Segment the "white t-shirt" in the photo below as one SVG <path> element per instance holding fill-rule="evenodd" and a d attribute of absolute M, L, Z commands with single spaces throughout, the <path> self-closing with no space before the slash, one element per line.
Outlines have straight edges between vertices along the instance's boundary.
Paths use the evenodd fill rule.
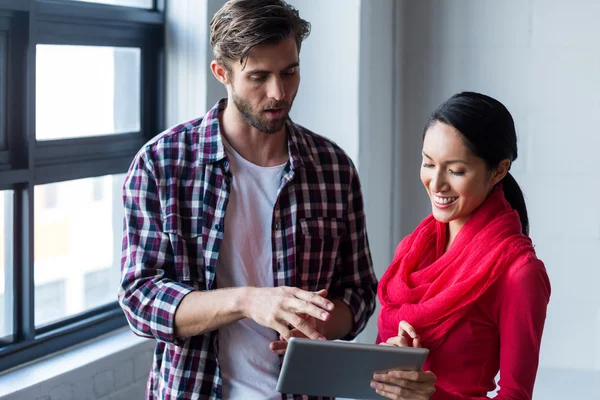
<path fill-rule="evenodd" d="M 228 143 L 224 141 L 225 149 L 230 162 L 230 169 L 232 174 L 230 195 L 226 209 L 224 235 L 217 263 L 216 274 L 218 288 L 246 286 L 274 287 L 271 239 L 273 210 L 285 165 L 273 167 L 260 167 L 242 158 Z M 278 340 L 278 334 L 274 330 L 264 327 L 249 319 L 244 319 L 237 322 L 220 328 L 218 333 L 219 347 L 217 356 L 223 379 L 223 399 L 281 399 L 281 394 L 275 390 L 280 369 L 279 357 L 269 349 L 269 343 Z"/>

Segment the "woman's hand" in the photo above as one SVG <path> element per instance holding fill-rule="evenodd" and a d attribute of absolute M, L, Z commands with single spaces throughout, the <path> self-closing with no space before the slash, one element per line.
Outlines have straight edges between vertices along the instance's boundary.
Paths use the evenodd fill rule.
<path fill-rule="evenodd" d="M 398 336 L 393 337 L 389 338 L 386 342 L 381 344 L 392 345 L 400 347 L 421 347 L 420 338 L 415 330 L 409 323 L 405 321 L 400 321 L 398 331 Z"/>
<path fill-rule="evenodd" d="M 432 372 L 395 370 L 382 374 L 374 374 L 371 386 L 381 396 L 392 399 L 405 400 L 429 400 L 435 391 L 435 384 L 437 377 Z M 400 321 L 398 331 L 398 336 L 389 338 L 383 345 L 403 347 L 421 347 L 420 338 L 414 328 L 407 321 Z"/>
<path fill-rule="evenodd" d="M 373 379 L 370 386 L 375 389 L 376 393 L 386 398 L 400 400 L 429 400 L 435 391 L 435 384 L 437 377 L 430 371 L 408 371 L 397 370 L 391 371 L 386 374 L 374 374 Z"/>

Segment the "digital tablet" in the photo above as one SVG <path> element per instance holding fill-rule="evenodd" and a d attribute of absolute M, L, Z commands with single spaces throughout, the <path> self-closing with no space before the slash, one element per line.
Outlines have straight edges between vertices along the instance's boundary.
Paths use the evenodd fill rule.
<path fill-rule="evenodd" d="M 357 399 L 382 399 L 370 385 L 374 372 L 384 373 L 394 369 L 411 370 L 421 370 L 428 353 L 428 349 L 378 345 L 336 341 L 313 340 L 301 338 L 291 338 L 284 357 L 281 373 L 278 380 L 277 391 L 286 393 Z"/>

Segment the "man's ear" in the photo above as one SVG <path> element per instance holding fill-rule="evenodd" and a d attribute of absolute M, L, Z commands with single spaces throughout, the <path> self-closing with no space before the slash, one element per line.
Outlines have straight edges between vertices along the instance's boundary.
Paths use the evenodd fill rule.
<path fill-rule="evenodd" d="M 511 161 L 509 159 L 505 159 L 501 161 L 500 161 L 496 168 L 492 171 L 491 182 L 492 186 L 496 185 L 499 182 L 506 176 L 509 171 L 509 169 L 511 165 Z"/>
<path fill-rule="evenodd" d="M 230 84 L 230 74 L 229 69 L 221 62 L 214 59 L 211 63 L 211 70 L 216 79 L 223 84 L 226 85 Z"/>

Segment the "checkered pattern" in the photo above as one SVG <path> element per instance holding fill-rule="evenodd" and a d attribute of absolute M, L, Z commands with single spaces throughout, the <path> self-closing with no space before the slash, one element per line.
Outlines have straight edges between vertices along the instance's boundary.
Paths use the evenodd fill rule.
<path fill-rule="evenodd" d="M 121 286 L 119 292 L 119 301 L 134 333 L 158 340 L 147 389 L 147 399 L 221 399 L 221 376 L 216 355 L 216 331 L 186 339 L 174 337 L 174 313 L 182 298 L 191 291 L 214 289 L 218 254 L 222 242 L 225 213 L 230 190 L 229 164 L 219 131 L 218 113 L 227 105 L 224 98 L 204 118 L 190 121 L 162 133 L 145 145 L 135 157 L 124 184 L 124 204 L 125 210 Z M 331 297 L 343 300 L 354 313 L 354 330 L 344 339 L 351 339 L 361 331 L 374 310 L 376 285 L 366 232 L 362 198 L 357 172 L 348 156 L 332 142 L 288 121 L 288 148 L 290 159 L 284 171 L 273 215 L 272 239 L 274 286 L 293 286 L 312 291 L 327 288 Z M 302 396 L 282 395 L 283 399 L 303 398 Z"/>

